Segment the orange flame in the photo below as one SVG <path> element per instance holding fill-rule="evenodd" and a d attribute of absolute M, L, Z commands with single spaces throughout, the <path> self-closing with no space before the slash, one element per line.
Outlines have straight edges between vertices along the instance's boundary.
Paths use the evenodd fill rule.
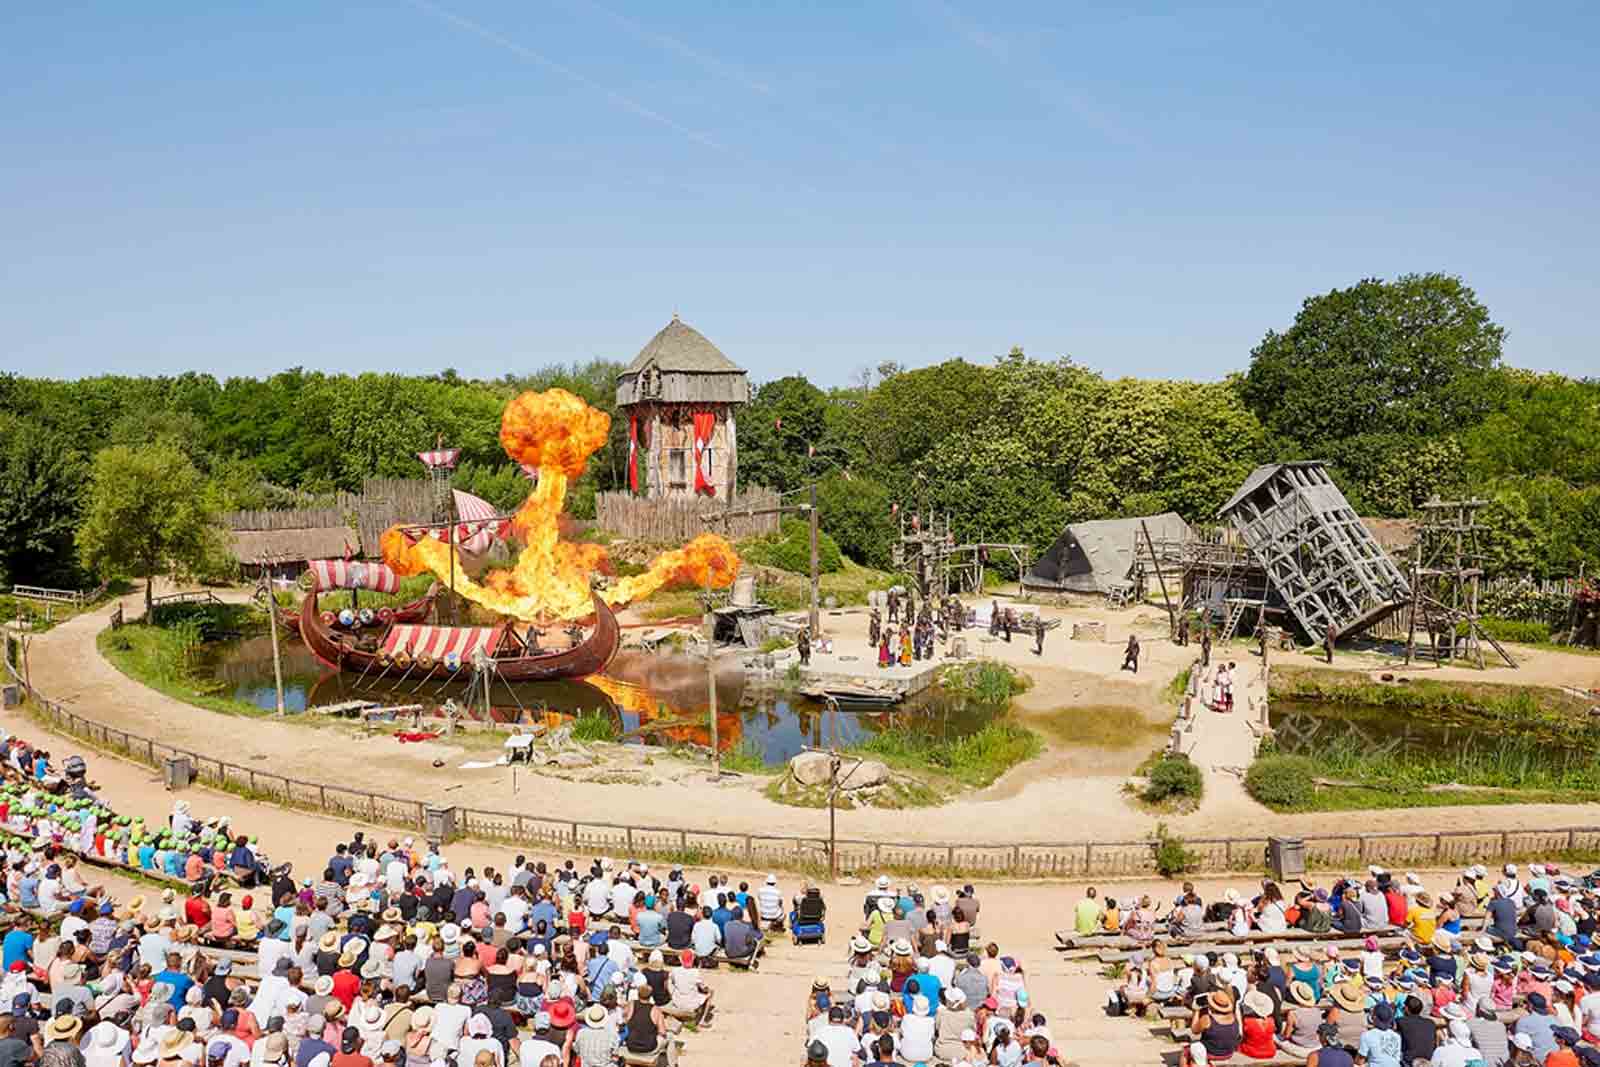
<path fill-rule="evenodd" d="M 512 567 L 487 573 L 481 583 L 468 578 L 459 556 L 455 562 L 455 590 L 463 596 L 500 614 L 524 620 L 580 618 L 591 613 L 590 576 L 606 567 L 609 557 L 601 545 L 560 540 L 559 521 L 570 480 L 583 474 L 589 456 L 606 442 L 611 418 L 565 390 L 553 389 L 541 393 L 527 392 L 513 399 L 504 410 L 500 435 L 502 446 L 513 460 L 538 468 L 538 482 L 511 522 L 526 545 Z M 645 597 L 671 582 L 683 582 L 724 587 L 732 583 L 740 563 L 729 542 L 714 534 L 701 534 L 683 547 L 661 554 L 644 573 L 621 580 L 600 594 L 609 604 L 622 604 Z M 452 546 L 433 537 L 412 541 L 397 527 L 386 531 L 380 542 L 385 561 L 403 576 L 429 571 L 442 579 L 450 576 Z"/>

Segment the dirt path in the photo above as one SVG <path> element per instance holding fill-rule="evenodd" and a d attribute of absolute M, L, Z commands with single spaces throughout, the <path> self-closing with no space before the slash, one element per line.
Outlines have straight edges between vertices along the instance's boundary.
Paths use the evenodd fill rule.
<path fill-rule="evenodd" d="M 522 774 L 516 795 L 506 768 L 462 771 L 458 764 L 476 755 L 460 745 L 437 742 L 401 745 L 388 736 L 358 737 L 343 731 L 211 712 L 170 699 L 125 677 L 99 655 L 94 641 L 113 610 L 110 605 L 41 634 L 31 644 L 31 674 L 37 688 L 82 714 L 138 733 L 180 739 L 189 748 L 303 778 L 476 807 L 656 826 L 707 827 L 728 831 L 825 835 L 825 813 L 775 804 L 759 793 L 759 780 L 733 780 L 714 785 L 694 774 L 656 787 L 588 783 Z M 1128 755 L 1120 755 L 1104 773 L 1083 773 L 1080 763 L 1039 761 L 1015 769 L 993 787 L 924 814 L 867 809 L 839 813 L 840 836 L 905 841 L 1130 841 L 1148 836 L 1155 819 L 1129 805 L 1121 794 Z M 1165 688 L 1195 652 L 1159 639 L 1164 627 L 1151 612 L 1045 611 L 1066 618 L 1063 628 L 1053 631 L 1042 661 L 1025 642 L 988 642 L 976 650 L 1027 670 L 1036 682 L 1020 702 L 1024 714 L 1056 715 L 1066 736 L 1082 724 L 1073 715 L 1093 715 L 1106 706 L 1133 708 L 1156 724 L 1171 714 Z M 1373 829 L 1422 824 L 1448 829 L 1583 824 L 1600 820 L 1600 804 L 1433 808 L 1340 816 L 1341 829 Z M 1198 836 L 1310 833 L 1330 826 L 1327 815 L 1273 815 L 1220 779 L 1200 812 L 1164 820 L 1179 834 Z M 1530 672 L 1517 680 L 1553 683 L 1564 667 L 1591 665 L 1588 657 L 1530 654 Z M 1138 676 L 1116 670 L 1130 625 L 1142 628 L 1145 654 Z M 1205 758 L 1216 764 L 1249 762 L 1240 737 L 1202 731 L 1220 750 Z M 829 614 L 828 627 L 842 641 L 865 641 L 865 615 Z M 1073 620 L 1109 623 L 1107 643 L 1067 640 Z M 130 612 L 140 611 L 140 596 L 125 599 Z M 1593 684 L 1593 678 L 1566 677 L 1567 684 Z M 1242 648 L 1229 653 L 1243 661 Z"/>

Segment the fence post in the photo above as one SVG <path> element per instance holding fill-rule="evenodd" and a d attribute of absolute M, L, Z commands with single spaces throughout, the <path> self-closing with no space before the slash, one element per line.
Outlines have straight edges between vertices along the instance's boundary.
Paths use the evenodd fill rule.
<path fill-rule="evenodd" d="M 1433 836 L 1433 861 L 1436 863 L 1440 861 L 1442 853 L 1442 834 L 1436 832 Z"/>
<path fill-rule="evenodd" d="M 577 851 L 579 838 L 578 834 L 579 826 L 578 822 L 574 821 L 571 824 L 571 840 L 573 849 Z"/>
<path fill-rule="evenodd" d="M 749 867 L 753 865 L 753 841 L 752 836 L 747 834 L 744 839 L 744 861 L 746 866 Z"/>
<path fill-rule="evenodd" d="M 516 837 L 519 841 L 523 839 L 525 835 L 523 817 L 519 812 L 516 816 L 515 831 Z"/>
<path fill-rule="evenodd" d="M 680 830 L 680 851 L 687 854 L 687 835 L 686 830 Z"/>
<path fill-rule="evenodd" d="M 416 805 L 415 825 L 421 829 L 425 829 L 425 816 L 423 803 L 419 801 Z"/>
<path fill-rule="evenodd" d="M 626 852 L 630 857 L 634 855 L 634 847 L 633 828 L 630 824 L 625 830 Z"/>
<path fill-rule="evenodd" d="M 368 792 L 368 821 L 372 823 L 376 823 L 376 795 Z"/>
<path fill-rule="evenodd" d="M 256 785 L 256 777 L 253 768 L 247 770 L 248 772 L 249 789 L 253 795 L 257 792 Z"/>
<path fill-rule="evenodd" d="M 1574 851 L 1576 847 L 1576 829 L 1569 829 L 1567 833 L 1567 841 L 1566 850 L 1570 852 Z"/>
<path fill-rule="evenodd" d="M 1233 863 L 1233 839 L 1230 838 L 1225 840 L 1225 865 L 1228 869 L 1232 869 Z"/>
<path fill-rule="evenodd" d="M 153 739 L 147 739 L 148 762 L 152 765 L 154 765 L 156 761 L 154 744 Z"/>
<path fill-rule="evenodd" d="M 1091 842 L 1084 845 L 1084 872 L 1086 875 L 1091 873 L 1093 860 L 1093 850 L 1094 846 Z"/>
<path fill-rule="evenodd" d="M 954 846 L 950 844 L 947 848 L 946 864 L 948 870 L 954 871 Z"/>
<path fill-rule="evenodd" d="M 1500 847 L 1502 860 L 1509 855 L 1509 833 L 1503 830 L 1500 835 L 1501 839 Z"/>
<path fill-rule="evenodd" d="M 1358 861 L 1364 864 L 1368 859 L 1368 838 L 1366 834 L 1358 835 Z"/>
<path fill-rule="evenodd" d="M 1011 871 L 1016 873 L 1020 868 L 1020 845 L 1013 845 L 1011 851 Z"/>
<path fill-rule="evenodd" d="M 318 783 L 319 803 L 319 808 L 325 812 L 327 808 L 326 793 L 326 784 Z"/>

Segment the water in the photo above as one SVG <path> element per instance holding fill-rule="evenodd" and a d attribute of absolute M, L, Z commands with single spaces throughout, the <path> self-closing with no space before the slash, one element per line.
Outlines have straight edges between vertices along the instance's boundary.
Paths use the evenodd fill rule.
<path fill-rule="evenodd" d="M 1588 763 L 1593 754 L 1552 729 L 1532 723 L 1519 727 L 1489 722 L 1469 712 L 1451 709 L 1416 710 L 1389 706 L 1282 700 L 1271 703 L 1269 718 L 1278 752 L 1319 757 L 1331 753 L 1369 758 L 1414 759 L 1477 762 L 1493 756 L 1531 750 L 1541 753 L 1544 761 L 1553 764 Z"/>
<path fill-rule="evenodd" d="M 578 713 L 600 712 L 610 717 L 627 740 L 644 743 L 710 745 L 709 704 L 703 660 L 622 651 L 603 675 L 557 682 L 511 684 L 498 680 L 492 685 L 489 719 L 506 724 L 542 722 L 555 727 Z M 827 745 L 831 726 L 823 704 L 795 696 L 746 694 L 742 674 L 736 671 L 718 676 L 718 750 L 752 749 L 769 765 L 780 764 L 806 747 Z M 466 684 L 398 682 L 375 671 L 367 678 L 328 670 L 296 639 L 281 640 L 285 710 L 294 714 L 355 699 L 379 701 L 392 706 L 423 704 L 429 716 L 448 698 L 466 705 Z M 270 635 L 207 645 L 196 657 L 199 672 L 220 682 L 222 694 L 270 711 L 276 706 Z M 952 706 L 947 697 L 931 696 L 906 701 L 891 712 L 838 714 L 838 743 L 845 746 L 893 725 L 910 725 L 942 736 L 961 737 L 981 727 L 986 716 Z M 481 706 L 464 713 L 475 721 L 484 718 Z"/>

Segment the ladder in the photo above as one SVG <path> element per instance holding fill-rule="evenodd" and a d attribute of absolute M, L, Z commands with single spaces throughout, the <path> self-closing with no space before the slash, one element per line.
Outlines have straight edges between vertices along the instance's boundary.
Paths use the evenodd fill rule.
<path fill-rule="evenodd" d="M 1241 601 L 1231 600 L 1227 604 L 1227 611 L 1225 624 L 1218 643 L 1225 645 L 1234 638 L 1247 605 Z"/>

